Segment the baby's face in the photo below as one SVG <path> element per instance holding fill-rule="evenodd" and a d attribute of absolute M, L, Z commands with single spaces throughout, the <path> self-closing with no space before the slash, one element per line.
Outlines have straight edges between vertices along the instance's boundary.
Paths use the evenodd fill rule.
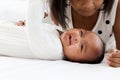
<path fill-rule="evenodd" d="M 62 46 L 63 44 L 64 55 L 71 61 L 78 61 L 76 62 L 85 61 L 90 61 L 94 59 L 101 54 L 102 44 L 102 43 L 99 37 L 94 33 L 93 32 L 81 29 L 71 29 L 62 34 L 60 38 L 61 38 Z"/>

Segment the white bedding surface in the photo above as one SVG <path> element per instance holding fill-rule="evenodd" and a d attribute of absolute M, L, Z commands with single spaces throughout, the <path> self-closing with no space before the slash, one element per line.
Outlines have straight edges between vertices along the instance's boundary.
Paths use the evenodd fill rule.
<path fill-rule="evenodd" d="M 120 70 L 119 68 L 115 68 L 109 67 L 106 65 L 105 60 L 100 64 L 96 64 L 92 65 L 88 64 L 82 64 L 69 62 L 60 60 L 61 61 L 46 61 L 38 60 L 22 59 L 16 58 L 4 57 L 0 57 L 0 80 L 120 80 L 119 74 L 120 76 Z"/>
<path fill-rule="evenodd" d="M 120 80 L 120 68 L 114 68 L 110 67 L 106 64 L 106 60 L 105 60 L 100 64 L 82 64 L 69 62 L 60 60 L 61 61 L 49 61 L 37 60 L 23 59 L 7 57 L 0 57 L 0 80 Z M 27 6 L 27 0 L 0 0 L 0 20 L 8 20 L 17 21 L 23 19 L 25 19 Z"/>

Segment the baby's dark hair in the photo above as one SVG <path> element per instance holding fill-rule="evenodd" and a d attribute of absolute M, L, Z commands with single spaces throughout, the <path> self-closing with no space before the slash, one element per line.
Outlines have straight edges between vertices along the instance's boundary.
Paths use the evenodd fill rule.
<path fill-rule="evenodd" d="M 49 0 L 50 2 L 50 7 L 51 11 L 54 16 L 54 17 L 60 24 L 63 28 L 66 28 L 66 25 L 68 25 L 65 20 L 67 18 L 68 19 L 66 15 L 66 7 L 68 6 L 67 1 L 68 0 Z M 104 4 L 103 2 L 104 6 L 103 9 L 100 10 L 104 10 L 104 12 L 109 14 L 110 10 L 111 11 L 113 3 L 114 3 L 114 0 L 104 0 Z"/>

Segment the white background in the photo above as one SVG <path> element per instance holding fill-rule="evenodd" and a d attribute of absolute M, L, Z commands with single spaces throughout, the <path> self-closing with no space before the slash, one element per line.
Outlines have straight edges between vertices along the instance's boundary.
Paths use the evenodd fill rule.
<path fill-rule="evenodd" d="M 5 20 L 16 21 L 25 19 L 27 10 L 27 0 L 0 0 L 0 20 Z"/>

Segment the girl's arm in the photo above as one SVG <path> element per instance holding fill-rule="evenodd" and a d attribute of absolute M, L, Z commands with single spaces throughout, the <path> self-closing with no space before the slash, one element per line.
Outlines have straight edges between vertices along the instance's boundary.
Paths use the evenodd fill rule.
<path fill-rule="evenodd" d="M 116 43 L 117 51 L 114 49 L 115 50 L 111 50 L 113 51 L 109 53 L 111 53 L 109 57 L 108 58 L 108 64 L 111 66 L 116 67 L 120 67 L 120 0 L 119 0 L 117 12 L 116 17 L 115 24 L 113 28 L 113 33 L 114 31 Z"/>
<path fill-rule="evenodd" d="M 119 49 L 120 51 L 120 0 L 119 0 L 117 12 L 115 24 L 113 28 L 113 29 L 115 36 L 117 49 Z"/>

